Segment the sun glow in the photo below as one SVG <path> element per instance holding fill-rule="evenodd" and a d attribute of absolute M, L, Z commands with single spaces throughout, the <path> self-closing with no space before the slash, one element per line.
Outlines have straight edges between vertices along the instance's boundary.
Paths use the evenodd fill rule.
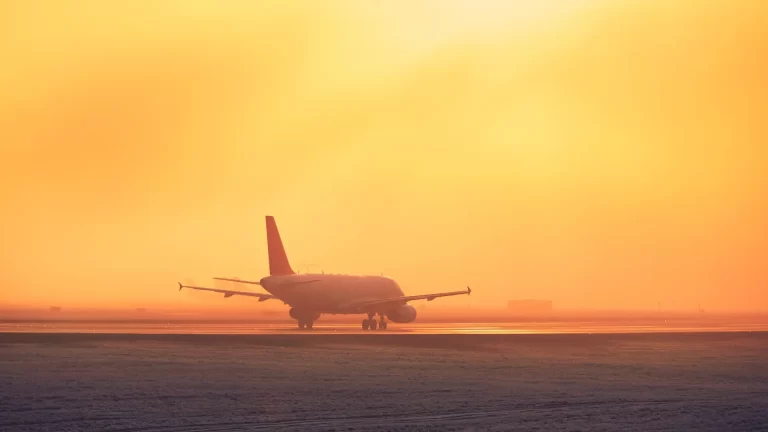
<path fill-rule="evenodd" d="M 758 0 L 697 2 L 684 0 L 402 1 L 141 2 L 83 0 L 79 2 L 5 2 L 0 25 L 0 148 L 0 239 L 0 304 L 136 306 L 192 304 L 237 307 L 231 300 L 176 293 L 173 282 L 190 278 L 201 282 L 214 275 L 260 278 L 266 269 L 262 216 L 277 216 L 291 260 L 334 272 L 392 275 L 409 294 L 472 284 L 474 304 L 495 306 L 517 297 L 551 299 L 561 307 L 655 308 L 660 300 L 668 307 L 768 308 L 768 234 L 768 158 L 766 124 L 766 3 Z"/>

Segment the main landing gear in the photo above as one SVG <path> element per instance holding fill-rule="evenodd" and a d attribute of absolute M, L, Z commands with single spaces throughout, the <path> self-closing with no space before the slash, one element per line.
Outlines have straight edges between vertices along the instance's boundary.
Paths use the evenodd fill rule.
<path fill-rule="evenodd" d="M 369 314 L 367 319 L 362 320 L 362 330 L 367 331 L 365 330 L 370 330 L 374 331 L 378 329 L 381 330 L 387 330 L 387 322 L 383 314 L 379 314 L 380 318 L 378 322 L 375 318 L 375 314 Z"/>
<path fill-rule="evenodd" d="M 289 316 L 297 321 L 299 331 L 300 330 L 312 330 L 314 321 L 320 318 L 321 314 L 310 310 L 291 308 L 289 311 Z"/>

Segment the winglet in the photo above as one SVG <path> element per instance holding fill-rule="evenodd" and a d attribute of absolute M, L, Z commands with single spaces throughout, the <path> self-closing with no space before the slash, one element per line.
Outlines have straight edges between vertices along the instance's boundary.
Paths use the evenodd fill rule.
<path fill-rule="evenodd" d="M 471 293 L 471 289 L 468 285 L 467 287 L 467 294 L 470 295 Z"/>
<path fill-rule="evenodd" d="M 179 290 L 180 292 L 183 287 L 183 285 L 179 282 L 177 282 L 179 286 Z"/>

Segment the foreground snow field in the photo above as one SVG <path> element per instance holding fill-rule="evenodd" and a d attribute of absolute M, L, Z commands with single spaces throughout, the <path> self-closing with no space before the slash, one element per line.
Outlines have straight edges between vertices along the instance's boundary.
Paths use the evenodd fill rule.
<path fill-rule="evenodd" d="M 332 335 L 198 335 L 22 334 L 0 334 L 0 431 L 228 431 L 251 430 L 486 430 L 748 431 L 768 429 L 768 333 L 588 335 Z"/>

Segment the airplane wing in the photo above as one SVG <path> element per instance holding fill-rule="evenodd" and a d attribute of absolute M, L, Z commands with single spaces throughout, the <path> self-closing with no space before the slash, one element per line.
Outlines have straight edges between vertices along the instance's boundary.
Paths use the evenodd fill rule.
<path fill-rule="evenodd" d="M 404 304 L 409 301 L 420 300 L 424 300 L 431 301 L 439 297 L 446 297 L 466 294 L 467 295 L 471 294 L 471 288 L 467 286 L 467 290 L 449 292 L 430 294 L 407 296 L 393 297 L 382 299 L 370 300 L 366 300 L 345 305 L 345 308 L 348 308 L 358 310 L 367 310 L 378 307 L 391 305 L 395 306 Z"/>
<path fill-rule="evenodd" d="M 223 293 L 225 298 L 237 295 L 242 296 L 257 297 L 259 302 L 264 301 L 275 298 L 273 295 L 267 294 L 258 293 L 242 291 L 237 291 L 222 289 L 209 288 L 205 287 L 187 286 L 183 285 L 179 282 L 179 291 L 184 288 L 221 293 Z"/>

